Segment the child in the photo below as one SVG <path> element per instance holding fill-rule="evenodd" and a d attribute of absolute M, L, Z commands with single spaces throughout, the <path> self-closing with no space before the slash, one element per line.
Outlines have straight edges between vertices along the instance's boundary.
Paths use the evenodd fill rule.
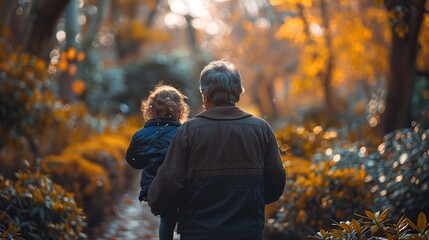
<path fill-rule="evenodd" d="M 189 106 L 185 103 L 186 96 L 174 87 L 167 85 L 158 85 L 150 94 L 147 99 L 142 101 L 141 106 L 141 111 L 146 122 L 143 128 L 135 133 L 126 154 L 126 161 L 134 168 L 139 169 L 143 169 L 140 183 L 141 189 L 139 196 L 139 201 L 147 201 L 147 195 L 149 186 L 155 176 L 160 165 L 162 164 L 167 153 L 168 147 L 178 127 L 181 125 L 180 122 L 186 120 L 189 113 Z M 172 206 L 171 210 L 166 214 L 161 215 L 161 219 L 159 231 L 159 236 L 160 240 L 172 240 L 174 231 L 177 220 L 177 206 Z"/>

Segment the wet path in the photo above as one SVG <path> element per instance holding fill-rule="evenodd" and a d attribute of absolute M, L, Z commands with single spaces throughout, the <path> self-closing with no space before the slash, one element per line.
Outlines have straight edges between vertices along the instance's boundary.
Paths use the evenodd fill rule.
<path fill-rule="evenodd" d="M 93 239 L 100 240 L 132 240 L 136 239 L 149 240 L 158 240 L 159 216 L 155 216 L 150 212 L 150 208 L 146 202 L 142 202 L 141 205 L 136 196 L 137 196 L 139 189 L 138 182 L 137 182 L 136 186 L 131 187 L 118 203 L 117 206 L 113 207 L 115 215 L 108 218 L 104 224 L 104 232 Z M 180 236 L 175 233 L 174 240 L 178 240 Z"/>

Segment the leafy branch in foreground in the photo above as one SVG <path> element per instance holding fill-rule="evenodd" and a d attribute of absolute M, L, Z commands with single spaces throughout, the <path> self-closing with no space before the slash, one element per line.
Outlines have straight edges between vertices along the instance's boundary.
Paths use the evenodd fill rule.
<path fill-rule="evenodd" d="M 365 211 L 365 215 L 354 214 L 360 218 L 349 221 L 342 221 L 338 223 L 336 221 L 333 225 L 334 227 L 330 230 L 321 229 L 317 234 L 309 237 L 314 239 L 331 240 L 342 240 L 346 239 L 349 240 L 384 239 L 389 240 L 412 239 L 429 239 L 429 225 L 425 213 L 420 212 L 416 223 L 404 215 L 403 215 L 395 222 L 392 221 L 389 216 L 389 209 L 387 209 L 382 212 L 378 211 L 377 212 Z"/>

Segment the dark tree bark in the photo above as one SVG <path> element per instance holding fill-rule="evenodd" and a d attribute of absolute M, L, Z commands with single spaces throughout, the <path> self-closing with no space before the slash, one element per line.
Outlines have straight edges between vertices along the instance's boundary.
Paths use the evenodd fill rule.
<path fill-rule="evenodd" d="M 416 67 L 415 67 L 418 45 L 418 37 L 421 24 L 423 19 L 425 0 L 414 0 L 412 5 L 409 0 L 407 6 L 409 10 L 407 23 L 409 27 L 409 31 L 404 37 L 400 37 L 395 31 L 394 24 L 391 29 L 392 33 L 392 40 L 390 58 L 390 68 L 388 78 L 386 104 L 385 112 L 381 117 L 381 134 L 383 135 L 399 128 L 410 127 L 411 98 L 416 74 Z M 387 1 L 387 5 L 389 9 L 395 7 L 399 4 L 405 4 L 404 1 L 396 0 Z"/>
<path fill-rule="evenodd" d="M 98 12 L 92 18 L 89 24 L 88 28 L 85 32 L 82 39 L 81 45 L 82 51 L 87 52 L 90 50 L 93 41 L 96 35 L 104 21 L 108 15 L 112 0 L 104 0 L 98 2 L 97 5 Z"/>
<path fill-rule="evenodd" d="M 78 15 L 78 0 L 69 0 L 69 4 L 67 6 L 65 13 L 65 19 L 66 41 L 66 50 L 72 47 L 77 48 L 77 43 L 75 39 L 77 35 L 80 31 L 79 25 L 77 21 Z M 72 84 L 76 76 L 71 76 L 67 71 L 61 73 L 59 85 L 59 90 L 60 98 L 65 102 L 74 102 L 77 98 L 76 94 L 72 90 Z"/>
<path fill-rule="evenodd" d="M 37 0 L 39 1 L 34 1 L 29 15 L 26 22 L 26 28 L 22 37 L 22 45 L 24 50 L 39 57 L 44 58 L 47 50 L 47 46 L 54 32 L 57 21 L 60 17 L 63 11 L 68 4 L 69 0 L 57 0 L 53 1 L 45 0 Z"/>
<path fill-rule="evenodd" d="M 158 0 L 157 1 L 157 6 L 150 11 L 147 18 L 145 23 L 147 27 L 151 27 L 153 25 L 155 18 L 155 17 L 158 12 L 158 6 L 160 1 Z"/>
<path fill-rule="evenodd" d="M 322 76 L 322 85 L 324 89 L 325 97 L 326 112 L 327 116 L 326 115 L 327 124 L 329 125 L 333 123 L 336 117 L 337 113 L 336 108 L 334 104 L 333 98 L 332 83 L 332 73 L 334 65 L 333 47 L 332 45 L 330 29 L 330 21 L 328 11 L 325 0 L 321 0 L 321 10 L 322 20 L 324 27 L 324 32 L 326 47 L 328 51 L 328 55 L 326 64 L 326 68 Z"/>
<path fill-rule="evenodd" d="M 199 49 L 197 43 L 197 39 L 196 35 L 195 30 L 191 23 L 193 19 L 193 17 L 189 15 L 186 15 L 185 18 L 187 22 L 188 28 L 187 26 L 189 41 L 191 49 L 195 55 L 193 56 L 197 56 L 199 52 Z"/>
<path fill-rule="evenodd" d="M 303 21 L 304 27 L 304 31 L 307 37 L 307 41 L 311 41 L 311 35 L 308 21 L 305 15 L 304 10 L 304 6 L 302 4 L 298 3 L 296 5 L 298 9 L 298 15 L 301 19 Z"/>
<path fill-rule="evenodd" d="M 256 78 L 255 79 L 255 83 L 250 87 L 251 97 L 252 95 L 252 100 L 258 108 L 262 116 L 266 116 L 267 114 L 266 109 L 264 109 L 261 97 L 260 96 L 259 91 L 261 83 L 264 77 L 264 74 L 263 69 L 258 69 L 258 73 Z"/>

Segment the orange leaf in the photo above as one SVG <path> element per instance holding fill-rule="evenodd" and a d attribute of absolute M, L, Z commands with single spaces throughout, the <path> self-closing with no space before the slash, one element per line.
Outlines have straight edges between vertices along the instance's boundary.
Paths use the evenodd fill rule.
<path fill-rule="evenodd" d="M 379 229 L 379 226 L 377 225 L 373 225 L 373 227 L 372 225 L 370 229 L 372 234 L 376 233 Z"/>
<path fill-rule="evenodd" d="M 369 219 L 374 220 L 376 219 L 375 214 L 370 211 L 366 210 L 365 211 L 366 216 L 367 215 Z"/>
<path fill-rule="evenodd" d="M 77 72 L 77 68 L 78 69 L 76 65 L 77 64 L 70 64 L 69 68 L 68 69 L 68 74 L 71 76 L 75 76 Z"/>
<path fill-rule="evenodd" d="M 128 198 L 124 200 L 125 205 L 132 205 L 133 203 L 133 201 L 129 198 Z"/>
<path fill-rule="evenodd" d="M 351 233 L 352 231 L 350 227 L 347 223 L 343 222 L 341 222 L 340 225 L 340 227 L 347 231 L 347 233 Z"/>
<path fill-rule="evenodd" d="M 414 221 L 412 221 L 408 218 L 406 218 L 406 220 L 409 226 L 415 230 L 419 231 L 418 230 L 418 227 L 412 222 Z"/>
<path fill-rule="evenodd" d="M 77 95 L 81 95 L 85 89 L 86 87 L 86 85 L 84 81 L 80 79 L 73 81 L 72 85 L 72 89 L 73 93 L 75 93 Z"/>
<path fill-rule="evenodd" d="M 385 220 L 389 211 L 389 209 L 387 209 L 385 210 L 379 215 L 378 220 L 380 222 L 384 220 L 384 218 Z"/>
<path fill-rule="evenodd" d="M 360 224 L 354 219 L 351 221 L 351 223 L 353 227 L 356 232 L 356 233 L 360 234 L 362 229 L 361 228 Z"/>
<path fill-rule="evenodd" d="M 70 61 L 71 60 L 75 59 L 77 51 L 76 50 L 74 47 L 70 47 L 67 52 L 67 57 Z"/>
<path fill-rule="evenodd" d="M 418 218 L 417 223 L 418 231 L 422 233 L 425 229 L 427 225 L 427 220 L 426 215 L 422 212 L 420 212 Z"/>
<path fill-rule="evenodd" d="M 83 52 L 79 52 L 77 55 L 77 60 L 79 61 L 83 61 L 85 58 L 85 53 Z"/>
<path fill-rule="evenodd" d="M 62 57 L 59 63 L 58 67 L 61 72 L 65 72 L 67 70 L 68 64 L 67 60 L 63 58 Z"/>

